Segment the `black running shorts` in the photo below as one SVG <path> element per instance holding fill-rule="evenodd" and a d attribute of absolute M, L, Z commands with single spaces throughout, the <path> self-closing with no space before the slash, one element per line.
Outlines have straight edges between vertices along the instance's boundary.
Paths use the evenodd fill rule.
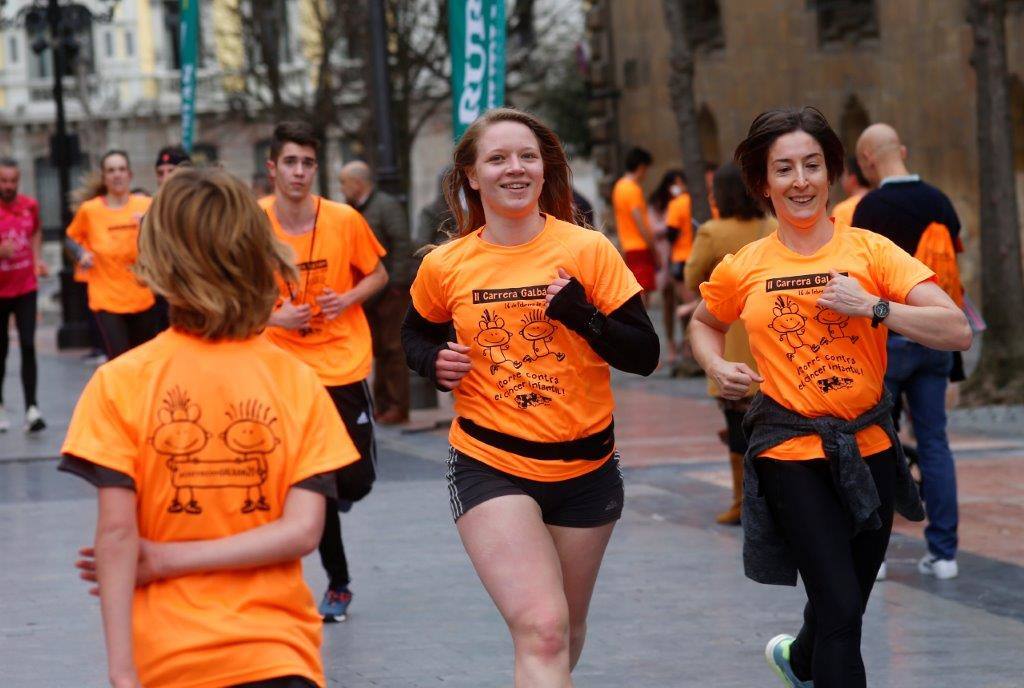
<path fill-rule="evenodd" d="M 599 526 L 616 521 L 621 517 L 624 499 L 624 490 L 617 452 L 597 469 L 584 475 L 562 481 L 548 482 L 530 480 L 506 473 L 450 448 L 449 452 L 447 477 L 452 515 L 455 521 L 472 508 L 490 499 L 508 495 L 526 495 L 535 500 L 540 507 L 544 523 L 555 526 L 586 528 Z"/>

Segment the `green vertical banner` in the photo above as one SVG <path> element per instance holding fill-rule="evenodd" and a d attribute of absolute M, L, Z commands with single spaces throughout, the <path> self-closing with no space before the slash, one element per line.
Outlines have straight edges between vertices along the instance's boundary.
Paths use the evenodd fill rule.
<path fill-rule="evenodd" d="M 457 142 L 467 127 L 486 110 L 503 105 L 505 92 L 505 69 L 506 17 L 504 0 L 449 0 L 449 19 L 452 71 L 453 136 Z"/>
<path fill-rule="evenodd" d="M 180 56 L 182 146 L 188 153 L 192 150 L 195 122 L 196 73 L 198 64 L 199 4 L 200 0 L 180 0 Z"/>

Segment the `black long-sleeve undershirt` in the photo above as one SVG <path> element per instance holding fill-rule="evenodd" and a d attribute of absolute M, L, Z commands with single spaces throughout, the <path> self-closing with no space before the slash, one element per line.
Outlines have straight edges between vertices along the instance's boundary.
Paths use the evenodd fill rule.
<path fill-rule="evenodd" d="M 599 311 L 582 296 L 582 286 L 577 290 L 568 286 L 552 302 L 548 309 L 548 316 L 559 321 L 585 339 L 598 356 L 614 368 L 627 372 L 647 376 L 657 368 L 660 355 L 660 342 L 638 293 L 616 310 L 605 316 L 600 334 L 593 333 L 588 326 L 590 318 Z M 409 367 L 420 375 L 432 381 L 439 390 L 450 391 L 437 385 L 436 362 L 438 352 L 445 348 L 448 341 L 454 341 L 451 333 L 452 322 L 434 323 L 424 318 L 410 305 L 403 323 L 401 336 Z"/>

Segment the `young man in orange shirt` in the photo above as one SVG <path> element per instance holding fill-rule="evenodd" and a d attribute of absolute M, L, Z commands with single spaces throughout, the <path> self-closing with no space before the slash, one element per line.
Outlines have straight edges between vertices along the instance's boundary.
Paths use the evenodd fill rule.
<path fill-rule="evenodd" d="M 656 288 L 656 275 L 659 263 L 652 230 L 648 224 L 646 203 L 641 185 L 653 159 L 649 152 L 641 148 L 633 148 L 627 154 L 625 160 L 626 173 L 613 186 L 612 203 L 620 246 L 625 262 L 644 290 L 644 297 Z"/>
<path fill-rule="evenodd" d="M 338 500 L 329 499 L 319 551 L 330 583 L 318 609 L 326 621 L 344 620 L 352 596 L 347 562 L 342 541 L 338 509 L 346 510 L 370 491 L 375 477 L 375 453 L 372 398 L 366 380 L 372 368 L 372 346 L 370 329 L 361 304 L 387 284 L 388 276 L 380 259 L 386 254 L 362 216 L 350 206 L 311 194 L 321 142 L 310 125 L 297 121 L 281 123 L 275 128 L 267 166 L 274 183 L 274 194 L 259 201 L 269 217 L 276 236 L 293 249 L 300 277 L 296 288 L 281 283 L 280 303 L 271 316 L 267 333 L 270 340 L 312 366 L 329 392 L 360 455 L 360 460 L 337 473 Z"/>

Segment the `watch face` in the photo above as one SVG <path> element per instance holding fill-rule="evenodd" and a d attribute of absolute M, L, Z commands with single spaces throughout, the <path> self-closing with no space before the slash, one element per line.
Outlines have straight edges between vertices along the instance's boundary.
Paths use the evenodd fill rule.
<path fill-rule="evenodd" d="M 889 304 L 885 301 L 877 303 L 873 306 L 873 314 L 876 318 L 880 319 L 884 319 L 889 313 Z"/>

